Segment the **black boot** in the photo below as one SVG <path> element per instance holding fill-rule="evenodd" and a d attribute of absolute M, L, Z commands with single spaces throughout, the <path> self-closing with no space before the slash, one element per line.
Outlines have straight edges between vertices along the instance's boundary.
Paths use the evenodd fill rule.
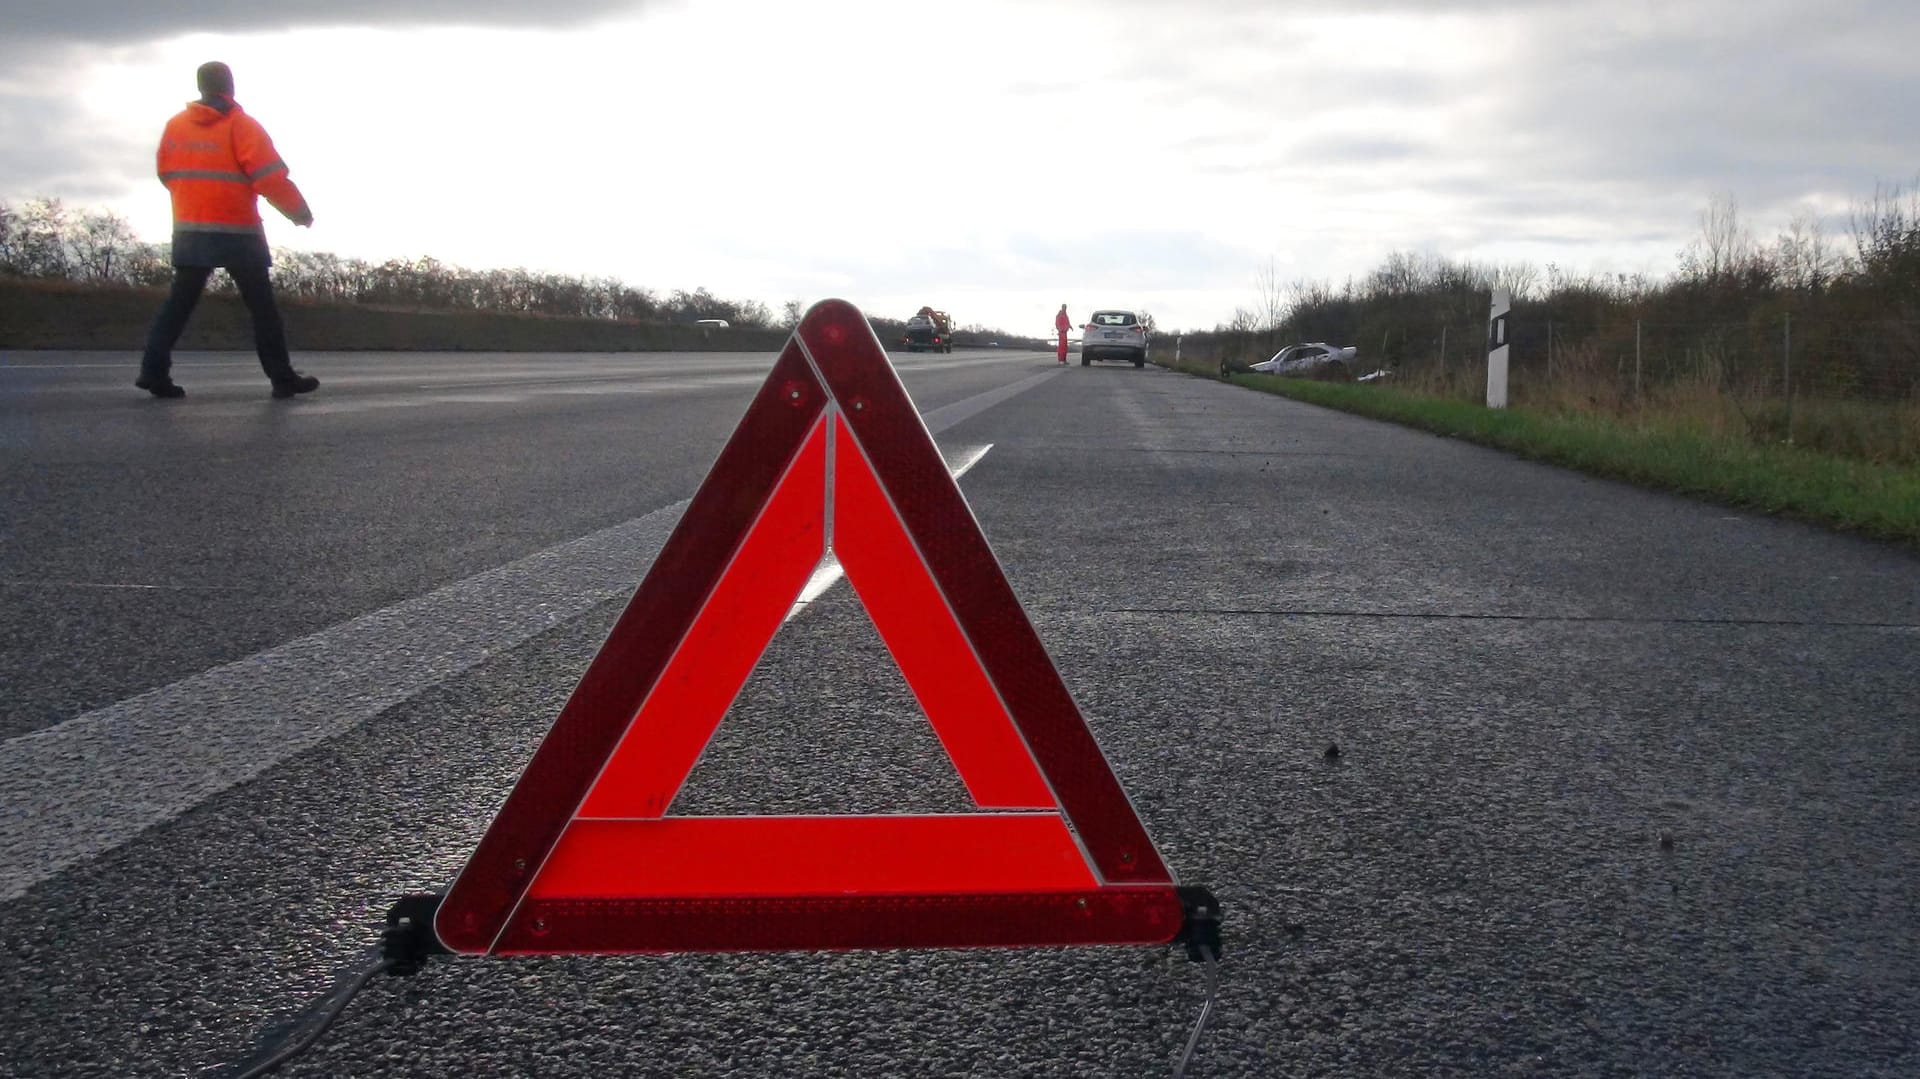
<path fill-rule="evenodd" d="M 147 391 L 155 397 L 171 399 L 183 398 L 186 394 L 185 389 L 172 381 L 168 376 L 148 376 L 143 374 L 133 383 L 136 387 Z"/>
<path fill-rule="evenodd" d="M 274 398 L 290 398 L 296 395 L 312 392 L 319 387 L 319 381 L 315 376 L 303 375 L 295 372 L 291 378 L 274 381 L 272 392 Z"/>

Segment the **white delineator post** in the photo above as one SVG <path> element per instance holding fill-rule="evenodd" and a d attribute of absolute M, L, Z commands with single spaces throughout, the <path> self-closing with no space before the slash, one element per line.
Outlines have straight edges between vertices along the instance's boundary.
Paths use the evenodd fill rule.
<path fill-rule="evenodd" d="M 1492 294 L 1489 322 L 1487 380 L 1487 407 L 1492 408 L 1503 408 L 1507 406 L 1509 353 L 1508 318 L 1511 307 L 1511 295 L 1508 289 L 1495 289 Z"/>

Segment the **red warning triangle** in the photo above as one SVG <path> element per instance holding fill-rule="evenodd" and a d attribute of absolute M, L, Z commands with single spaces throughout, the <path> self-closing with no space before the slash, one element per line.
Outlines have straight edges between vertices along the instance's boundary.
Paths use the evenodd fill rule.
<path fill-rule="evenodd" d="M 1182 931 L 1183 906 L 1172 879 L 1022 610 L 957 486 L 864 316 L 843 301 L 825 301 L 809 311 L 638 590 L 436 914 L 438 938 L 453 952 L 498 954 L 1168 943 Z M 667 809 L 816 567 L 832 550 L 981 812 L 935 815 L 672 817 Z"/>

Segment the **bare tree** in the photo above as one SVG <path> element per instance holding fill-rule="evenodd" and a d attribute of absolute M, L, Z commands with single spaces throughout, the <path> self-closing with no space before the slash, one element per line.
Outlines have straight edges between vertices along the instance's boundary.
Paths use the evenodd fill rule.
<path fill-rule="evenodd" d="M 1842 267 L 1843 259 L 1818 215 L 1804 208 L 1795 214 L 1784 231 L 1776 238 L 1773 257 L 1780 279 L 1788 288 L 1808 292 L 1817 292 L 1827 287 L 1838 275 Z"/>
<path fill-rule="evenodd" d="M 1920 178 L 1911 189 L 1898 185 L 1878 185 L 1872 199 L 1854 206 L 1849 221 L 1858 269 L 1870 278 L 1891 280 L 1899 278 L 1902 265 L 1912 270 L 1916 261 L 1920 261 Z"/>
<path fill-rule="evenodd" d="M 150 276 L 148 245 L 143 244 L 125 219 L 110 211 L 82 210 L 67 221 L 64 234 L 69 257 L 70 274 L 80 280 L 105 284 L 126 284 L 137 283 Z"/>
<path fill-rule="evenodd" d="M 14 274 L 21 272 L 16 268 L 17 250 L 20 234 L 19 214 L 9 203 L 0 200 L 0 273 Z"/>
<path fill-rule="evenodd" d="M 275 253 L 276 276 L 287 295 L 332 301 L 442 310 L 481 310 L 604 320 L 725 319 L 737 326 L 760 328 L 778 325 L 774 311 L 758 300 L 725 300 L 703 288 L 674 292 L 667 299 L 609 276 L 590 277 L 516 269 L 472 270 L 428 257 L 388 259 L 378 265 L 325 253 L 282 250 Z M 71 210 L 56 199 L 38 199 L 16 206 L 0 200 L 0 274 L 77 280 L 97 284 L 164 284 L 172 275 L 164 246 L 140 242 L 125 219 L 105 210 Z M 795 299 L 783 306 L 787 326 L 797 324 L 806 306 Z M 230 275 L 218 275 L 209 286 L 220 293 L 235 290 Z"/>
<path fill-rule="evenodd" d="M 783 305 L 782 320 L 782 326 L 789 329 L 797 327 L 805 313 L 806 307 L 805 302 L 799 299 L 787 300 Z"/>
<path fill-rule="evenodd" d="M 1522 261 L 1495 267 L 1491 273 L 1491 287 L 1508 289 L 1515 301 L 1533 299 L 1541 280 L 1541 271 L 1531 263 Z"/>
<path fill-rule="evenodd" d="M 1437 282 L 1447 268 L 1436 256 L 1404 251 L 1389 252 L 1381 265 L 1369 274 L 1363 287 L 1366 294 L 1375 298 L 1398 298 L 1411 295 L 1429 285 Z"/>
<path fill-rule="evenodd" d="M 774 316 L 766 304 L 756 300 L 733 302 L 733 314 L 730 320 L 736 324 L 748 327 L 764 329 L 774 327 Z"/>
<path fill-rule="evenodd" d="M 1289 308 L 1286 286 L 1280 281 L 1273 258 L 1269 258 L 1268 263 L 1255 274 L 1255 297 L 1256 305 L 1253 311 L 1257 324 L 1254 328 L 1264 336 L 1267 349 L 1272 350 L 1280 327 L 1286 318 Z"/>
<path fill-rule="evenodd" d="M 1721 281 L 1732 277 L 1750 267 L 1754 263 L 1755 249 L 1751 234 L 1740 220 L 1737 198 L 1730 192 L 1719 192 L 1710 197 L 1707 207 L 1701 212 L 1699 232 L 1682 253 L 1682 270 L 1689 276 L 1707 281 Z"/>
<path fill-rule="evenodd" d="M 26 202 L 13 217 L 8 236 L 9 251 L 6 270 L 22 276 L 58 278 L 71 276 L 72 266 L 67 244 L 68 212 L 59 199 L 37 199 Z"/>
<path fill-rule="evenodd" d="M 1289 313 L 1296 313 L 1304 309 L 1322 307 L 1332 304 L 1336 298 L 1333 288 L 1326 281 L 1311 281 L 1304 279 L 1297 279 L 1289 284 Z"/>

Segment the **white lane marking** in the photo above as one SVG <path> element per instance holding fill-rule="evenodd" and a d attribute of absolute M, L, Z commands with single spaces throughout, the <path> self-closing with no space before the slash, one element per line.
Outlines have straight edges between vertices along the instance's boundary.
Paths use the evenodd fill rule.
<path fill-rule="evenodd" d="M 24 370 L 80 369 L 121 370 L 138 375 L 139 363 L 137 356 L 131 361 L 120 359 L 90 363 L 38 363 L 0 362 L 0 371 Z M 258 367 L 257 360 L 227 361 L 194 362 L 189 365 L 182 365 L 177 369 L 194 369 L 218 367 Z"/>
<path fill-rule="evenodd" d="M 150 825 L 164 821 L 436 684 L 583 613 L 599 602 L 635 588 L 636 568 L 648 565 L 687 505 L 683 501 L 390 607 L 0 744 L 0 900 L 12 899 L 59 870 L 127 842 Z"/>
<path fill-rule="evenodd" d="M 287 407 L 287 415 L 308 417 L 326 415 L 341 415 L 380 410 L 424 407 L 439 403 L 436 399 L 423 397 L 350 397 L 324 400 L 304 400 Z"/>
<path fill-rule="evenodd" d="M 800 595 L 783 620 L 783 624 L 799 615 L 809 604 L 820 597 L 835 583 L 842 578 L 844 572 L 833 553 L 829 550 L 802 590 Z M 948 465 L 951 475 L 957 481 L 983 459 L 994 446 L 991 443 L 965 451 L 958 455 L 958 464 L 950 459 Z"/>
<path fill-rule="evenodd" d="M 456 675 L 635 588 L 688 504 L 683 501 L 377 611 L 0 744 L 0 902 L 14 899 L 62 870 L 118 847 L 136 836 Z M 1043 382 L 1051 373 L 974 396 L 923 416 L 933 434 Z"/>
<path fill-rule="evenodd" d="M 1060 370 L 1054 368 L 1010 384 L 925 413 L 923 419 L 930 432 L 938 433 L 1058 376 Z"/>
<path fill-rule="evenodd" d="M 59 588 L 90 590 L 211 591 L 243 591 L 248 589 L 237 586 L 95 582 L 88 582 L 53 579 L 0 579 L 0 587 Z"/>
<path fill-rule="evenodd" d="M 530 393 L 573 393 L 616 392 L 629 387 L 649 388 L 654 387 L 681 389 L 741 385 L 758 385 L 766 379 L 762 372 L 718 372 L 690 377 L 683 371 L 666 377 L 654 372 L 634 371 L 630 372 L 583 372 L 575 377 L 544 377 L 521 379 L 499 379 L 420 386 L 424 390 L 491 390 Z"/>
<path fill-rule="evenodd" d="M 522 405 L 537 397 L 568 396 L 638 396 L 705 391 L 748 382 L 756 384 L 764 381 L 764 374 L 745 380 L 722 376 L 698 381 L 680 380 L 629 382 L 602 382 L 589 385 L 532 384 L 520 389 L 511 383 L 490 384 L 498 387 L 493 393 L 474 390 L 446 392 L 435 387 L 420 387 L 437 392 L 404 396 L 353 396 L 321 401 L 302 401 L 292 415 L 301 416 L 341 415 L 385 409 L 430 407 L 444 405 Z"/>

